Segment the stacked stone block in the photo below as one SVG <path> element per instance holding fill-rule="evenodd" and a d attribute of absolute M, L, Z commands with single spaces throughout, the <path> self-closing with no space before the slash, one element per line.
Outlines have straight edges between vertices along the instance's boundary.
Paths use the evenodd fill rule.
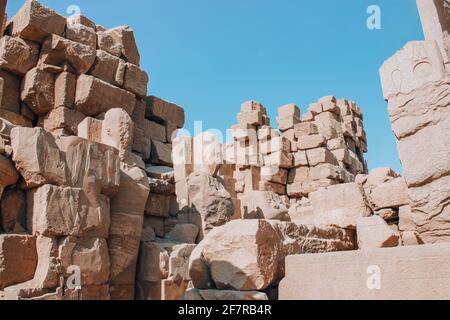
<path fill-rule="evenodd" d="M 147 94 L 148 74 L 140 68 L 140 57 L 132 29 L 126 26 L 109 29 L 97 25 L 86 17 L 77 15 L 66 18 L 35 1 L 29 0 L 8 23 L 0 41 L 1 194 L 0 236 L 5 245 L 0 255 L 8 260 L 8 268 L 0 276 L 0 292 L 9 299 L 134 299 L 136 268 L 142 233 L 148 241 L 150 229 L 154 232 L 162 225 L 163 235 L 176 227 L 169 217 L 156 223 L 147 221 L 167 214 L 150 204 L 170 205 L 170 213 L 178 211 L 174 190 L 154 187 L 168 182 L 166 178 L 172 170 L 171 143 L 176 131 L 184 125 L 184 111 L 178 106 Z M 28 255 L 22 260 L 30 260 L 29 267 L 14 278 L 10 274 L 20 261 L 11 258 L 11 244 L 15 242 L 17 250 Z M 81 268 L 81 288 L 68 287 L 67 282 L 76 266 Z M 6 2 L 2 0 L 0 14 L 3 19 Z"/>

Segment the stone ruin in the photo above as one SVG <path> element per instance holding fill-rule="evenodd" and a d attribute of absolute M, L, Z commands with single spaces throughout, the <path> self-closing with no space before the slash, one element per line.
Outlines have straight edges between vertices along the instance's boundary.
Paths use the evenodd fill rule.
<path fill-rule="evenodd" d="M 389 168 L 378 168 L 369 173 L 364 154 L 368 151 L 362 111 L 354 101 L 327 96 L 314 103 L 302 115 L 297 105 L 289 104 L 278 108 L 277 128 L 272 127 L 266 108 L 260 102 L 250 101 L 243 103 L 235 125 L 230 128 L 231 139 L 224 141 L 209 131 L 193 137 L 178 134 L 185 121 L 184 110 L 175 104 L 147 94 L 149 75 L 139 67 L 140 57 L 132 29 L 126 26 L 107 29 L 82 16 L 63 17 L 34 0 L 30 0 L 6 23 L 4 0 L 0 4 L 3 29 L 0 41 L 0 192 L 0 299 L 71 300 L 137 299 L 142 300 L 238 300 L 417 297 L 421 289 L 404 288 L 405 279 L 392 280 L 378 296 L 366 292 L 366 266 L 379 265 L 393 273 L 401 261 L 418 279 L 437 262 L 436 277 L 450 279 L 448 269 L 450 246 L 434 244 L 450 240 L 448 217 L 450 157 L 448 93 L 448 37 L 450 14 L 443 0 L 417 0 L 427 40 L 410 43 L 381 67 L 383 88 L 404 171 L 404 178 Z M 435 290 L 436 295 L 448 298 L 450 283 Z M 439 286 L 429 278 L 423 286 Z"/>

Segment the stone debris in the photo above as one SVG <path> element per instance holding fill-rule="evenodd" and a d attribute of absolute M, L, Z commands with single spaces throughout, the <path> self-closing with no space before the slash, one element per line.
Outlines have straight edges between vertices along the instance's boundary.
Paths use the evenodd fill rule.
<path fill-rule="evenodd" d="M 6 1 L 0 0 L 1 35 L 0 40 L 0 299 L 23 300 L 264 300 L 280 298 L 399 298 L 430 297 L 421 291 L 402 288 L 412 277 L 403 279 L 403 265 L 426 286 L 436 289 L 437 297 L 448 297 L 448 290 L 421 273 L 437 264 L 436 277 L 449 278 L 444 264 L 448 249 L 444 246 L 417 246 L 450 240 L 448 217 L 450 157 L 448 93 L 448 7 L 440 0 L 417 0 L 427 40 L 410 42 L 381 68 L 383 90 L 389 105 L 389 114 L 404 171 L 402 176 L 388 168 L 377 168 L 369 172 L 364 156 L 368 149 L 362 111 L 355 101 L 326 96 L 311 104 L 304 114 L 294 102 L 280 107 L 276 118 L 277 128 L 273 127 L 266 108 L 259 102 L 251 100 L 241 105 L 236 124 L 230 128 L 230 140 L 225 144 L 211 131 L 192 136 L 178 134 L 185 124 L 185 110 L 176 104 L 148 94 L 149 74 L 140 67 L 140 55 L 133 30 L 128 26 L 107 29 L 80 15 L 64 17 L 34 0 L 27 0 L 19 12 L 6 23 Z M 369 294 L 353 281 L 368 271 L 357 269 L 369 263 L 379 263 L 392 272 L 386 285 L 393 293 Z"/>

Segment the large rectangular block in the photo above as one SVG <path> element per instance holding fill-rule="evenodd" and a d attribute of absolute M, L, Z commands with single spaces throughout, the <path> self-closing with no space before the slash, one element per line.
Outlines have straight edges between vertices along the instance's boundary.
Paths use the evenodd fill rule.
<path fill-rule="evenodd" d="M 4 289 L 5 287 L 27 281 L 32 279 L 37 265 L 36 238 L 28 235 L 0 235 L 0 289 Z"/>
<path fill-rule="evenodd" d="M 134 95 L 124 90 L 114 86 L 108 83 L 88 75 L 82 75 L 78 77 L 76 93 L 75 104 L 77 109 L 83 113 L 90 116 L 94 116 L 113 108 L 122 108 L 130 114 L 132 114 L 136 101 L 136 99 Z"/>
<path fill-rule="evenodd" d="M 286 260 L 286 277 L 280 282 L 280 300 L 425 300 L 450 299 L 450 244 L 441 244 L 439 245 L 431 245 L 377 249 L 371 250 L 288 256 Z"/>
<path fill-rule="evenodd" d="M 27 206 L 28 216 L 29 230 L 36 234 L 42 235 L 47 237 L 64 236 L 74 236 L 81 237 L 83 236 L 107 238 L 109 233 L 110 217 L 109 200 L 106 196 L 100 195 L 93 198 L 85 193 L 82 189 L 76 188 L 72 188 L 58 187 L 50 185 L 45 185 L 41 187 L 28 192 Z"/>

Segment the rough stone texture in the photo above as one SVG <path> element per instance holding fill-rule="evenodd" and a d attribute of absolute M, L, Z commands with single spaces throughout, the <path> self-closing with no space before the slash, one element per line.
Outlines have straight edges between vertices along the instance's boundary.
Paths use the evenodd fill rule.
<path fill-rule="evenodd" d="M 380 216 L 375 215 L 371 217 L 359 218 L 357 221 L 357 227 L 358 247 L 363 250 L 370 249 L 382 248 L 395 247 L 399 245 L 399 241 L 400 237 L 399 233 L 394 231 Z"/>
<path fill-rule="evenodd" d="M 39 128 L 34 128 L 14 127 L 11 132 L 11 144 L 13 151 L 13 160 L 18 170 L 29 188 L 37 187 L 46 184 L 62 185 L 66 183 L 67 177 L 65 158 L 58 148 L 52 135 Z"/>
<path fill-rule="evenodd" d="M 286 300 L 416 300 L 446 300 L 450 299 L 448 288 L 450 261 L 450 246 L 445 244 L 420 246 L 377 249 L 335 253 L 300 255 L 291 256 L 286 259 L 286 277 L 280 282 L 280 300 Z M 381 286 L 377 290 L 371 289 L 377 283 L 375 277 L 378 270 L 380 273 Z"/>
<path fill-rule="evenodd" d="M 334 229 L 311 229 L 305 226 L 297 226 L 293 223 L 273 222 L 266 220 L 236 220 L 218 228 L 213 229 L 192 253 L 189 266 L 189 273 L 195 288 L 202 289 L 216 288 L 222 290 L 261 290 L 266 289 L 284 276 L 284 260 L 287 255 L 299 253 L 314 252 L 326 252 L 338 250 L 352 250 L 354 246 L 351 233 L 345 234 L 342 230 Z"/>
<path fill-rule="evenodd" d="M 449 107 L 448 60 L 449 45 L 447 29 L 449 25 L 448 3 L 441 1 L 417 1 L 425 35 L 425 41 L 414 41 L 407 43 L 405 47 L 385 62 L 380 71 L 384 95 L 389 105 L 389 114 L 393 131 L 396 137 L 401 161 L 404 169 L 404 174 L 408 187 L 409 198 L 416 230 L 425 243 L 446 242 L 450 239 L 450 227 L 448 223 L 450 190 L 449 185 L 450 159 L 449 121 L 450 111 Z M 413 55 L 414 52 L 421 52 L 420 56 Z"/>
<path fill-rule="evenodd" d="M 52 10 L 43 6 L 37 1 L 31 0 L 27 0 L 25 4 L 11 20 L 8 26 L 8 32 L 13 36 L 18 36 L 24 39 L 39 42 L 41 42 L 50 34 L 62 35 L 65 31 L 66 21 L 64 18 Z"/>
<path fill-rule="evenodd" d="M 4 289 L 5 287 L 27 281 L 33 278 L 37 262 L 36 240 L 34 237 L 25 235 L 0 235 L 0 289 Z"/>
<path fill-rule="evenodd" d="M 75 104 L 77 109 L 87 115 L 94 116 L 113 108 L 121 108 L 128 112 L 128 114 L 132 114 L 135 103 L 135 99 L 134 95 L 124 90 L 109 84 L 103 81 L 88 75 L 82 75 L 78 77 L 76 93 Z"/>
<path fill-rule="evenodd" d="M 365 199 L 364 191 L 362 189 L 358 184 L 354 183 L 349 184 L 345 184 L 333 186 L 311 193 L 310 196 L 311 203 L 314 208 L 314 214 L 315 224 L 326 226 L 334 226 L 344 228 L 355 228 L 359 217 L 366 217 L 371 215 L 371 211 Z"/>
<path fill-rule="evenodd" d="M 5 70 L 21 76 L 25 75 L 27 71 L 36 66 L 38 59 L 39 51 L 39 47 L 32 42 L 26 41 L 19 38 L 15 38 L 8 36 L 3 36 L 0 41 L 0 67 Z"/>
<path fill-rule="evenodd" d="M 195 208 L 200 216 L 197 224 L 201 229 L 201 237 L 202 237 L 215 227 L 221 226 L 229 221 L 234 212 L 234 207 L 231 200 L 231 196 L 219 179 L 213 177 L 205 173 L 192 173 L 187 179 L 187 183 L 189 198 Z"/>

